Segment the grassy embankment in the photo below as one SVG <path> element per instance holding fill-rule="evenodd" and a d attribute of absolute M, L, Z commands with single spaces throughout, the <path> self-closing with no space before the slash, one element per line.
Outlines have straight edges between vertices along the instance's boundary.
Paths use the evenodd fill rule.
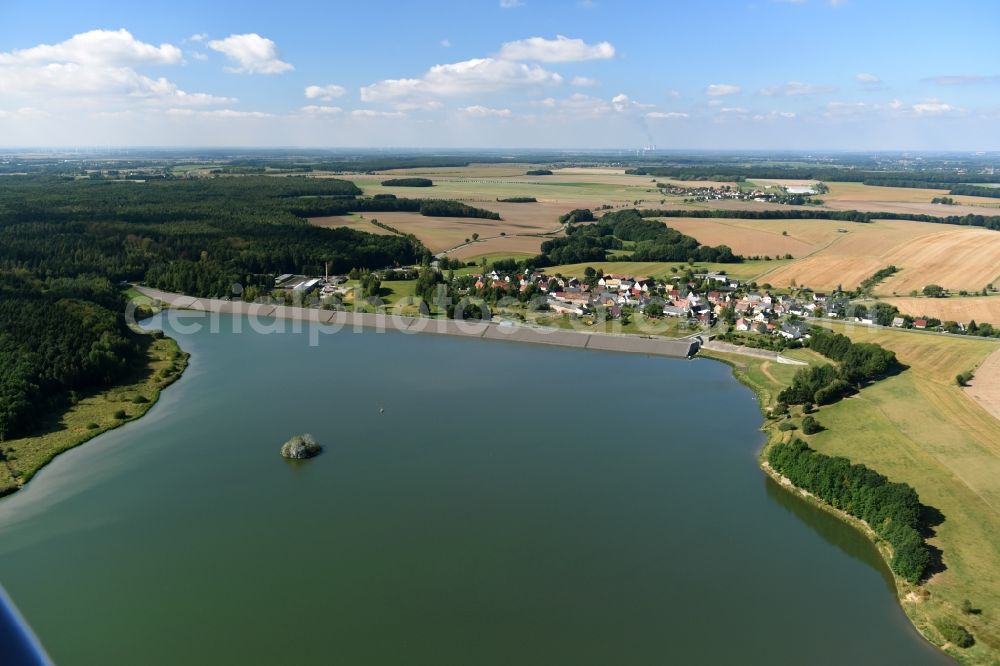
<path fill-rule="evenodd" d="M 0 495 L 12 493 L 29 481 L 37 471 L 59 454 L 83 443 L 105 432 L 141 417 L 155 404 L 162 390 L 178 379 L 186 368 L 188 356 L 173 339 L 155 333 L 145 339 L 145 360 L 119 385 L 108 390 L 78 393 L 66 410 L 52 413 L 37 423 L 33 434 L 1 442 L 4 460 L 0 461 Z"/>
<path fill-rule="evenodd" d="M 1000 422 L 984 411 L 955 385 L 955 374 L 976 366 L 998 346 L 993 341 L 833 325 L 835 329 L 858 342 L 876 342 L 893 351 L 910 369 L 867 387 L 855 396 L 819 409 L 814 416 L 827 430 L 811 436 L 779 430 L 780 419 L 766 419 L 764 428 L 770 437 L 761 455 L 762 463 L 769 447 L 797 436 L 821 453 L 847 458 L 914 487 L 923 502 L 940 510 L 946 518 L 929 542 L 942 550 L 946 569 L 918 587 L 896 578 L 897 595 L 906 614 L 926 638 L 966 664 L 1000 664 Z M 797 368 L 761 359 L 708 354 L 732 364 L 736 376 L 755 391 L 766 414 L 778 392 L 789 383 Z M 972 632 L 977 643 L 964 650 L 947 643 L 939 628 L 950 619 Z M 787 354 L 815 362 L 826 362 L 810 352 L 800 351 Z M 888 546 L 866 531 L 887 559 Z M 801 412 L 795 407 L 789 421 L 801 423 Z M 856 520 L 847 520 L 863 529 Z"/>

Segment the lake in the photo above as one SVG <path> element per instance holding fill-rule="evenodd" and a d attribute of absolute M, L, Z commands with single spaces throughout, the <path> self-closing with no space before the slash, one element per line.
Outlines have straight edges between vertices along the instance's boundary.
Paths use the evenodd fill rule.
<path fill-rule="evenodd" d="M 721 363 L 574 350 L 441 336 L 340 332 L 310 347 L 307 333 L 232 333 L 233 319 L 222 318 L 221 332 L 180 333 L 166 320 L 163 325 L 192 356 L 190 368 L 144 418 L 58 457 L 21 491 L 0 501 L 0 578 L 58 664 L 595 664 L 729 663 L 752 664 L 951 664 L 917 634 L 899 608 L 886 570 L 872 545 L 856 531 L 778 488 L 756 466 L 761 416 L 753 396 Z M 310 431 L 327 449 L 310 462 L 288 462 L 277 454 L 282 441 Z"/>

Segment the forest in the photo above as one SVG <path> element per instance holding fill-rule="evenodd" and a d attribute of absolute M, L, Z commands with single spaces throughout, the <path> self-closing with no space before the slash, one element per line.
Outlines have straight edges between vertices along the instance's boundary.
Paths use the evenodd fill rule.
<path fill-rule="evenodd" d="M 773 445 L 768 454 L 768 463 L 778 473 L 786 477 L 795 485 L 815 495 L 834 507 L 866 522 L 878 536 L 889 542 L 893 551 L 890 566 L 897 575 L 912 583 L 920 583 L 932 570 L 941 567 L 939 554 L 926 543 L 925 536 L 943 520 L 938 511 L 921 503 L 915 490 L 907 484 L 890 482 L 886 477 L 861 464 L 851 464 L 847 458 L 828 456 L 817 452 L 798 438 L 788 443 Z"/>
<path fill-rule="evenodd" d="M 622 250 L 628 242 L 633 244 L 630 256 L 617 255 L 616 260 L 647 261 L 698 261 L 736 263 L 742 261 L 742 257 L 733 254 L 728 246 L 711 247 L 700 245 L 697 240 L 668 227 L 659 221 L 644 220 L 636 209 L 627 209 L 606 214 L 594 224 L 583 226 L 569 226 L 565 237 L 546 240 L 541 247 L 542 252 L 534 261 L 535 266 L 559 265 L 567 263 L 598 262 L 607 260 L 609 250 Z M 572 211 L 571 219 L 578 220 L 581 211 Z"/>
<path fill-rule="evenodd" d="M 100 278 L 52 278 L 42 281 L 25 274 L 0 274 L 0 441 L 28 432 L 36 416 L 73 400 L 73 391 L 112 385 L 129 371 L 142 351 L 142 337 L 131 332 L 125 324 L 121 297 L 110 281 Z"/>
<path fill-rule="evenodd" d="M 705 210 L 675 210 L 643 209 L 639 213 L 644 217 L 731 218 L 744 219 L 820 219 L 850 222 L 867 223 L 877 220 L 897 220 L 926 222 L 943 224 L 980 227 L 992 230 L 1000 230 L 1000 216 L 968 215 L 943 217 L 920 214 L 884 212 L 838 211 L 793 209 L 795 210 L 725 210 L 721 209 Z"/>

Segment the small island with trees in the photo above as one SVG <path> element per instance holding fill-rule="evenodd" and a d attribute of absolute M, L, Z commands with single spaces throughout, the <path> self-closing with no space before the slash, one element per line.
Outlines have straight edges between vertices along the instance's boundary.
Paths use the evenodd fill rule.
<path fill-rule="evenodd" d="M 280 450 L 282 457 L 289 459 L 306 459 L 314 457 L 321 453 L 323 448 L 314 438 L 311 434 L 306 433 L 301 435 L 296 435 L 284 443 Z"/>
<path fill-rule="evenodd" d="M 552 171 L 548 169 L 533 169 L 527 171 L 525 175 L 532 176 L 547 176 L 554 175 Z"/>

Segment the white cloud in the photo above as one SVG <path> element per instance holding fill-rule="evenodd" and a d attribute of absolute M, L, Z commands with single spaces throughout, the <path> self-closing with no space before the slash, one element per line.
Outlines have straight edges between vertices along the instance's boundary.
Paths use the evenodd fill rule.
<path fill-rule="evenodd" d="M 560 62 L 574 62 L 603 59 L 609 59 L 615 57 L 615 48 L 607 41 L 592 45 L 588 45 L 581 39 L 572 39 L 558 34 L 555 39 L 551 40 L 540 37 L 534 37 L 502 44 L 500 52 L 500 58 L 519 61 Z"/>
<path fill-rule="evenodd" d="M 423 101 L 415 101 L 395 102 L 391 104 L 396 111 L 408 112 L 406 111 L 431 111 L 439 109 L 444 105 L 442 103 L 436 100 L 425 100 Z"/>
<path fill-rule="evenodd" d="M 200 43 L 206 40 L 210 36 L 206 33 L 197 33 L 191 36 L 186 40 L 190 42 Z"/>
<path fill-rule="evenodd" d="M 194 51 L 195 52 L 190 52 L 190 56 L 194 59 L 200 61 L 204 61 L 208 59 L 208 55 L 202 52 Z"/>
<path fill-rule="evenodd" d="M 688 118 L 689 114 L 681 112 L 665 112 L 653 111 L 645 114 L 646 119 L 656 120 L 677 119 Z"/>
<path fill-rule="evenodd" d="M 771 111 L 765 114 L 755 114 L 752 118 L 752 120 L 757 122 L 766 121 L 773 121 L 783 119 L 790 119 L 795 118 L 797 114 L 793 112 L 787 112 Z"/>
<path fill-rule="evenodd" d="M 195 110 L 183 108 L 172 108 L 165 111 L 169 116 L 182 117 L 194 117 L 214 119 L 261 119 L 274 117 L 274 114 L 264 112 L 250 111 L 242 111 L 229 109 L 211 110 Z"/>
<path fill-rule="evenodd" d="M 30 48 L 0 53 L 0 66 L 21 65 L 43 65 L 51 63 L 71 63 L 109 67 L 175 64 L 183 62 L 182 51 L 177 47 L 167 43 L 157 46 L 139 41 L 127 30 L 122 29 L 117 31 L 95 30 L 75 35 L 69 39 L 54 45 L 43 44 Z"/>
<path fill-rule="evenodd" d="M 301 107 L 300 111 L 306 115 L 315 116 L 323 116 L 338 115 L 343 113 L 343 109 L 335 106 L 315 105 L 308 105 Z"/>
<path fill-rule="evenodd" d="M 77 104 L 94 106 L 111 101 L 121 104 L 133 100 L 171 105 L 200 106 L 234 103 L 235 99 L 202 93 L 187 93 L 165 78 L 151 78 L 136 71 L 135 67 L 146 65 L 170 65 L 184 62 L 179 48 L 169 44 L 153 45 L 138 40 L 128 31 L 94 30 L 76 35 L 56 45 L 39 45 L 31 48 L 0 53 L 0 93 L 10 96 L 35 97 L 40 104 L 59 103 L 61 97 L 72 97 Z"/>
<path fill-rule="evenodd" d="M 748 109 L 741 107 L 724 107 L 719 110 L 719 113 L 728 114 L 744 114 L 748 113 Z"/>
<path fill-rule="evenodd" d="M 876 85 L 881 83 L 881 79 L 877 76 L 870 73 L 863 72 L 856 74 L 855 79 L 860 83 L 867 85 Z"/>
<path fill-rule="evenodd" d="M 581 76 L 575 76 L 570 82 L 571 85 L 578 87 L 591 87 L 597 85 L 597 81 L 592 78 Z"/>
<path fill-rule="evenodd" d="M 499 6 L 504 9 L 511 9 L 519 7 L 524 5 L 524 2 L 521 0 L 499 0 Z"/>
<path fill-rule="evenodd" d="M 619 94 L 612 98 L 612 105 L 615 111 L 620 113 L 624 113 L 633 109 L 643 110 L 653 108 L 655 105 L 641 103 L 633 101 L 625 94 Z"/>
<path fill-rule="evenodd" d="M 673 98 L 678 98 L 682 96 L 680 92 L 677 90 L 672 89 L 667 92 L 668 95 Z"/>
<path fill-rule="evenodd" d="M 485 118 L 490 117 L 503 118 L 507 118 L 511 117 L 512 113 L 510 109 L 504 108 L 500 109 L 487 107 L 479 105 L 474 105 L 459 109 L 464 115 L 475 118 Z"/>
<path fill-rule="evenodd" d="M 329 101 L 335 98 L 343 96 L 347 90 L 341 86 L 333 84 L 321 85 L 309 85 L 304 90 L 305 97 L 309 99 L 318 99 L 324 101 Z"/>
<path fill-rule="evenodd" d="M 480 58 L 449 64 L 434 66 L 419 78 L 388 79 L 361 88 L 361 99 L 366 102 L 377 102 L 416 97 L 455 97 L 502 92 L 513 89 L 549 86 L 561 84 L 563 79 L 559 74 L 548 71 L 537 65 L 530 65 L 492 58 Z"/>
<path fill-rule="evenodd" d="M 356 109 L 351 112 L 351 115 L 356 118 L 401 118 L 406 117 L 406 114 L 401 112 L 395 111 L 391 112 L 368 109 Z"/>
<path fill-rule="evenodd" d="M 278 74 L 294 69 L 293 65 L 281 60 L 275 43 L 271 40 L 254 33 L 248 33 L 239 35 L 232 35 L 222 40 L 214 40 L 207 43 L 209 48 L 223 54 L 239 66 L 233 67 L 226 67 L 227 71 L 252 74 Z"/>
<path fill-rule="evenodd" d="M 705 90 L 705 94 L 712 97 L 727 96 L 737 94 L 742 90 L 739 86 L 731 84 L 709 84 Z"/>
<path fill-rule="evenodd" d="M 439 42 L 440 46 L 444 47 L 445 48 L 450 48 L 452 44 L 451 43 L 449 39 L 441 39 Z"/>
<path fill-rule="evenodd" d="M 47 117 L 51 115 L 46 111 L 32 107 L 22 107 L 12 111 L 8 111 L 0 109 L 0 118 L 8 119 L 13 118 L 38 118 Z"/>
<path fill-rule="evenodd" d="M 833 92 L 835 88 L 804 83 L 797 81 L 789 81 L 784 84 L 766 87 L 761 90 L 760 94 L 766 96 L 797 96 L 819 94 Z"/>
<path fill-rule="evenodd" d="M 903 103 L 898 99 L 894 99 L 887 103 L 887 108 L 894 110 L 898 110 L 903 107 Z"/>
<path fill-rule="evenodd" d="M 940 115 L 952 113 L 959 111 L 958 107 L 936 100 L 930 100 L 925 102 L 917 103 L 912 106 L 912 110 L 918 115 Z"/>

